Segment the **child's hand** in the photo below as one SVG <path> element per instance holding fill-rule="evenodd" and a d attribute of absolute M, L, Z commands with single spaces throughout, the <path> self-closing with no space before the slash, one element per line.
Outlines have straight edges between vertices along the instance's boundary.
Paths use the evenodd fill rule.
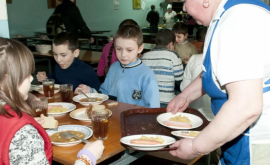
<path fill-rule="evenodd" d="M 85 93 L 91 93 L 90 90 L 89 86 L 82 84 L 81 84 L 75 89 L 74 93 L 76 94 L 80 94 L 82 93 L 78 92 L 79 89 Z"/>
<path fill-rule="evenodd" d="M 33 118 L 37 121 L 36 122 L 40 124 L 41 126 L 45 121 L 45 120 L 39 117 L 37 117 Z"/>
<path fill-rule="evenodd" d="M 36 76 L 38 81 L 41 82 L 42 82 L 42 81 L 47 79 L 46 72 L 38 72 Z"/>
<path fill-rule="evenodd" d="M 86 143 L 83 149 L 87 149 L 89 151 L 95 156 L 96 160 L 100 159 L 101 155 L 102 156 L 104 149 L 103 141 L 101 140 L 97 140 L 94 142 L 90 142 Z"/>
<path fill-rule="evenodd" d="M 185 56 L 183 60 L 183 63 L 187 64 L 190 58 L 189 56 Z"/>

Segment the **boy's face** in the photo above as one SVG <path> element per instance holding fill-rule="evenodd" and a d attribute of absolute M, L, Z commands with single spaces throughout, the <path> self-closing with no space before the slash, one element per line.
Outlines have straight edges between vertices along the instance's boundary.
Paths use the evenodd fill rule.
<path fill-rule="evenodd" d="M 117 38 L 115 41 L 115 45 L 116 55 L 118 59 L 121 64 L 126 65 L 136 61 L 137 59 L 137 55 L 143 51 L 144 46 L 142 45 L 139 47 L 136 40 L 131 39 Z"/>
<path fill-rule="evenodd" d="M 62 69 L 66 69 L 69 68 L 69 67 L 72 63 L 73 62 L 75 57 L 78 57 L 79 53 L 79 49 L 76 49 L 73 53 L 72 51 L 68 49 L 68 45 L 61 45 L 55 46 L 57 45 L 53 44 L 53 55 L 55 60 L 59 65 Z"/>
<path fill-rule="evenodd" d="M 188 34 L 184 35 L 183 34 L 175 33 L 176 37 L 176 41 L 175 44 L 180 44 L 184 42 L 185 42 L 186 38 L 187 40 Z"/>

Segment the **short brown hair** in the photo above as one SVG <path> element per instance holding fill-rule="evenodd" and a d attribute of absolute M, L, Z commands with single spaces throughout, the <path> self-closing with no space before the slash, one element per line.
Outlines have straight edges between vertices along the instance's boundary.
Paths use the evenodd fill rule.
<path fill-rule="evenodd" d="M 79 49 L 79 43 L 77 38 L 74 34 L 66 32 L 61 32 L 63 33 L 59 33 L 53 40 L 53 44 L 56 46 L 63 45 L 68 45 L 68 49 L 72 51 L 73 52 L 77 49 Z"/>
<path fill-rule="evenodd" d="M 21 117 L 23 112 L 33 116 L 33 112 L 25 101 L 21 93 L 19 92 L 18 87 L 22 84 L 24 80 L 34 72 L 35 68 L 35 64 L 33 56 L 30 50 L 21 43 L 15 40 L 11 39 L 0 38 L 0 88 L 1 86 L 0 95 L 0 99 L 4 101 L 8 105 Z M 8 117 L 13 116 L 9 112 L 5 110 L 4 106 L 0 103 L 0 115 Z"/>
<path fill-rule="evenodd" d="M 177 34 L 181 34 L 185 35 L 188 34 L 188 28 L 186 24 L 182 22 L 178 22 L 176 23 L 175 23 L 172 29 L 173 32 Z"/>
<path fill-rule="evenodd" d="M 161 30 L 157 32 L 156 37 L 156 44 L 159 45 L 166 46 L 170 43 L 172 42 L 174 43 L 176 39 L 175 35 L 171 30 L 167 29 L 161 29 Z"/>
<path fill-rule="evenodd" d="M 155 5 L 151 5 L 151 10 L 154 10 L 155 9 Z"/>
<path fill-rule="evenodd" d="M 132 25 L 139 26 L 136 21 L 135 21 L 132 19 L 126 19 L 120 23 L 119 28 L 125 25 Z"/>
<path fill-rule="evenodd" d="M 143 37 L 141 29 L 137 26 L 133 25 L 125 25 L 121 27 L 120 27 L 117 32 L 115 37 L 115 41 L 118 38 L 131 39 L 135 40 L 137 42 L 138 46 L 141 46 L 143 43 Z"/>
<path fill-rule="evenodd" d="M 196 37 L 197 41 L 202 42 L 204 42 L 207 31 L 207 28 L 205 27 L 201 27 L 197 30 L 196 35 Z"/>

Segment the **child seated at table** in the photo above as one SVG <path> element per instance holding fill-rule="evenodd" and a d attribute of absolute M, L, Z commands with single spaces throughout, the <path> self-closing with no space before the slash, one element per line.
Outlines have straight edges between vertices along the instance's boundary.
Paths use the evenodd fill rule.
<path fill-rule="evenodd" d="M 159 94 L 157 81 L 153 71 L 140 60 L 137 55 L 141 53 L 144 47 L 143 44 L 143 38 L 141 30 L 138 26 L 130 25 L 125 25 L 118 29 L 115 38 L 115 44 L 116 54 L 118 61 L 113 64 L 110 68 L 104 83 L 101 85 L 100 90 L 103 94 L 109 95 L 110 99 L 114 99 L 120 102 L 122 102 L 141 106 L 154 108 L 160 106 L 159 99 Z M 85 92 L 90 92 L 88 86 L 82 86 Z"/>
<path fill-rule="evenodd" d="M 109 68 L 113 63 L 117 61 L 116 53 L 114 47 L 114 41 L 111 41 L 103 47 L 102 54 L 99 63 L 98 62 L 97 74 L 101 82 L 103 82 L 105 79 L 108 72 Z M 119 28 L 125 25 L 136 25 L 138 26 L 137 22 L 131 19 L 126 19 L 120 23 Z"/>
<path fill-rule="evenodd" d="M 86 84 L 97 90 L 98 90 L 100 86 L 100 82 L 97 76 L 97 75 L 91 66 L 83 62 L 76 58 L 79 56 L 80 49 L 79 51 L 78 40 L 73 34 L 65 32 L 61 32 L 63 33 L 60 33 L 54 38 L 52 48 L 53 46 L 53 54 L 54 58 L 57 63 L 54 68 L 54 73 L 50 74 L 51 75 L 46 76 L 46 72 L 38 72 L 37 75 L 37 80 L 41 82 L 42 81 L 48 78 L 53 79 L 54 79 L 56 84 L 73 84 L 73 89 L 75 89 L 81 84 Z"/>
<path fill-rule="evenodd" d="M 178 22 L 173 26 L 172 30 L 175 34 L 176 35 L 176 39 L 175 50 L 180 57 L 180 58 L 184 64 L 186 64 L 191 56 L 198 53 L 197 50 L 197 48 L 187 40 L 188 36 L 188 28 L 186 24 L 182 22 Z"/>
<path fill-rule="evenodd" d="M 33 78 L 31 74 L 35 69 L 35 64 L 33 56 L 30 50 L 26 48 L 23 44 L 15 40 L 0 38 L 0 117 L 0 136 L 1 134 L 0 143 L 0 164 L 38 164 L 47 165 L 52 163 L 52 146 L 50 138 L 42 126 L 44 120 L 40 118 L 35 118 L 32 110 L 25 100 L 28 98 L 28 94 Z M 94 162 L 101 157 L 104 147 L 102 141 L 97 141 L 93 143 L 87 143 L 78 155 L 80 157 L 76 161 L 75 165 L 87 164 L 82 161 L 82 158 Z"/>
<path fill-rule="evenodd" d="M 205 38 L 205 36 L 207 32 L 207 28 L 205 27 L 200 27 L 196 32 L 196 41 L 191 42 L 197 49 L 198 53 L 202 53 L 203 45 Z"/>
<path fill-rule="evenodd" d="M 175 35 L 171 30 L 167 29 L 161 29 L 156 35 L 156 47 L 143 55 L 142 60 L 144 63 L 152 69 L 158 81 L 160 101 L 160 107 L 167 107 L 168 103 L 175 97 L 175 90 L 180 91 L 179 87 L 181 82 L 183 78 L 183 67 L 182 62 L 178 55 L 178 54 L 173 51 L 174 49 Z"/>

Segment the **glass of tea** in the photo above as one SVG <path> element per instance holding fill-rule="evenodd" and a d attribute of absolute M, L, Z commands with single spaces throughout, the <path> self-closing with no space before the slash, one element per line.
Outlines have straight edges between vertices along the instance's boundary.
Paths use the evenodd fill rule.
<path fill-rule="evenodd" d="M 71 84 L 62 84 L 61 86 L 60 84 L 60 89 L 61 97 L 63 102 L 67 102 L 71 103 L 73 98 L 73 85 Z"/>
<path fill-rule="evenodd" d="M 93 135 L 95 139 L 98 139 L 103 140 L 107 139 L 108 135 L 108 129 L 109 121 L 108 123 L 109 112 L 105 110 L 101 110 L 97 111 L 92 111 L 91 114 L 92 125 L 93 131 Z"/>
<path fill-rule="evenodd" d="M 47 79 L 42 81 L 43 86 L 44 96 L 48 98 L 49 99 L 53 98 L 54 96 L 54 81 L 55 83 L 54 79 Z"/>
<path fill-rule="evenodd" d="M 48 108 L 48 101 L 46 97 L 42 97 L 31 101 L 31 107 L 34 112 L 36 116 L 36 117 L 40 117 L 41 114 L 44 114 L 42 115 L 47 116 Z"/>

